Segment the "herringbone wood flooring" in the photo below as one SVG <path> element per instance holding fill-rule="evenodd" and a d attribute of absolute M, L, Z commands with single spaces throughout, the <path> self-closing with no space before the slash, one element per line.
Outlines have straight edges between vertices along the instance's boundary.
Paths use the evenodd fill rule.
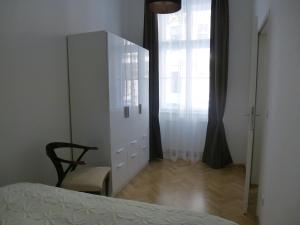
<path fill-rule="evenodd" d="M 244 175 L 245 177 L 244 167 L 240 166 L 233 166 L 220 170 L 211 169 L 204 164 L 200 163 L 193 165 L 183 161 L 173 162 L 166 160 L 154 162 L 147 167 L 136 177 L 119 193 L 117 197 L 127 199 L 176 207 L 202 212 L 206 212 L 215 215 L 234 221 L 242 225 L 256 225 L 254 217 L 249 215 L 243 215 L 242 209 L 244 185 Z"/>

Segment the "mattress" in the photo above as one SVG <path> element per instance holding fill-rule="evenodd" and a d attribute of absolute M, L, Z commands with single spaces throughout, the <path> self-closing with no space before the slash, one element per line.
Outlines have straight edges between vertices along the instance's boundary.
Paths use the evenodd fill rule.
<path fill-rule="evenodd" d="M 0 188 L 0 224 L 3 225 L 236 225 L 238 224 L 217 217 L 205 214 L 149 204 L 131 201 L 86 194 L 38 184 L 21 183 L 3 187 Z"/>

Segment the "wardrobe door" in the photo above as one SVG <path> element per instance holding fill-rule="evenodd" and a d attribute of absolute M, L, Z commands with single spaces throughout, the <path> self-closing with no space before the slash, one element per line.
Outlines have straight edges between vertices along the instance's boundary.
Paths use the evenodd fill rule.
<path fill-rule="evenodd" d="M 112 179 L 112 191 L 114 196 L 128 181 L 128 169 L 127 156 L 128 144 L 131 139 L 129 135 L 130 131 L 130 123 L 129 118 L 125 115 L 126 99 L 126 81 L 125 77 L 126 75 L 125 71 L 126 65 L 126 41 L 112 34 L 108 34 L 108 42 L 107 50 L 109 66 L 109 88 L 110 110 L 110 141 L 111 147 L 110 151 L 111 155 Z"/>
<path fill-rule="evenodd" d="M 129 111 L 127 110 L 129 106 L 127 100 L 127 59 L 127 41 L 112 34 L 108 34 L 108 51 L 109 73 L 109 88 L 110 110 L 110 119 L 111 145 L 112 151 L 125 146 L 132 138 L 130 133 L 132 132 L 131 128 L 130 115 Z"/>
<path fill-rule="evenodd" d="M 137 128 L 138 130 L 137 118 L 138 114 L 139 94 L 139 47 L 131 42 L 127 41 L 126 44 L 126 80 L 127 98 L 126 96 L 127 104 L 130 109 L 130 115 L 129 119 L 131 124 L 132 132 L 131 141 L 134 141 L 136 139 L 138 132 Z"/>
<path fill-rule="evenodd" d="M 148 163 L 149 159 L 149 55 L 148 50 L 142 49 L 144 48 L 139 48 L 139 104 L 138 127 L 139 149 L 140 155 L 139 153 L 140 161 L 140 168 L 142 168 Z"/>
<path fill-rule="evenodd" d="M 126 44 L 126 84 L 126 88 L 127 98 L 126 96 L 127 104 L 130 109 L 130 115 L 129 119 L 130 123 L 130 139 L 128 147 L 128 175 L 131 179 L 138 173 L 139 167 L 139 150 L 138 145 L 139 147 L 138 132 L 139 127 L 138 118 L 138 114 L 139 92 L 139 47 L 131 42 L 127 41 Z"/>

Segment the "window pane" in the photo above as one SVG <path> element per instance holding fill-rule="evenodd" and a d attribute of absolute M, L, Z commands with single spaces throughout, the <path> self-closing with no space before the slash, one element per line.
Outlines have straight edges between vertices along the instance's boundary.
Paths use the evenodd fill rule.
<path fill-rule="evenodd" d="M 195 110 L 203 111 L 208 109 L 209 99 L 209 78 L 194 78 L 192 84 L 192 108 Z"/>
<path fill-rule="evenodd" d="M 209 76 L 209 65 L 210 53 L 210 49 L 208 48 L 196 48 L 192 50 L 192 76 L 195 77 L 203 77 L 208 78 Z"/>
<path fill-rule="evenodd" d="M 161 56 L 164 65 L 160 67 L 160 77 L 161 81 L 160 90 L 160 95 L 163 96 L 162 98 L 161 106 L 164 108 L 175 108 L 179 109 L 185 106 L 185 98 L 184 96 L 186 87 L 185 83 L 186 73 L 185 75 L 186 67 L 186 49 L 176 50 L 169 49 L 162 52 Z"/>
<path fill-rule="evenodd" d="M 211 15 L 210 10 L 197 10 L 192 12 L 192 30 L 191 28 L 192 34 L 192 40 L 210 39 L 210 21 Z"/>
<path fill-rule="evenodd" d="M 160 40 L 162 41 L 181 40 L 185 40 L 186 38 L 186 28 L 185 23 L 186 19 L 186 15 L 185 13 L 181 13 L 179 14 L 171 14 L 167 16 L 163 17 L 161 17 L 161 22 L 160 24 L 165 28 L 160 30 Z"/>

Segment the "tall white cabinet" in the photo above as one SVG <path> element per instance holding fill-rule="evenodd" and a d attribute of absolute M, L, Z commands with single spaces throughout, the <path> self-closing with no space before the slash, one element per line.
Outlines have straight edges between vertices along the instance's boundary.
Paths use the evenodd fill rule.
<path fill-rule="evenodd" d="M 71 125 L 72 139 L 73 143 L 99 147 L 99 151 L 88 152 L 85 159 L 89 165 L 111 166 L 112 170 L 111 185 L 113 195 L 115 194 L 137 174 L 143 167 L 147 165 L 149 158 L 149 144 L 148 139 L 149 131 L 149 55 L 147 50 L 108 32 L 103 31 L 87 33 L 68 36 L 69 78 Z"/>

